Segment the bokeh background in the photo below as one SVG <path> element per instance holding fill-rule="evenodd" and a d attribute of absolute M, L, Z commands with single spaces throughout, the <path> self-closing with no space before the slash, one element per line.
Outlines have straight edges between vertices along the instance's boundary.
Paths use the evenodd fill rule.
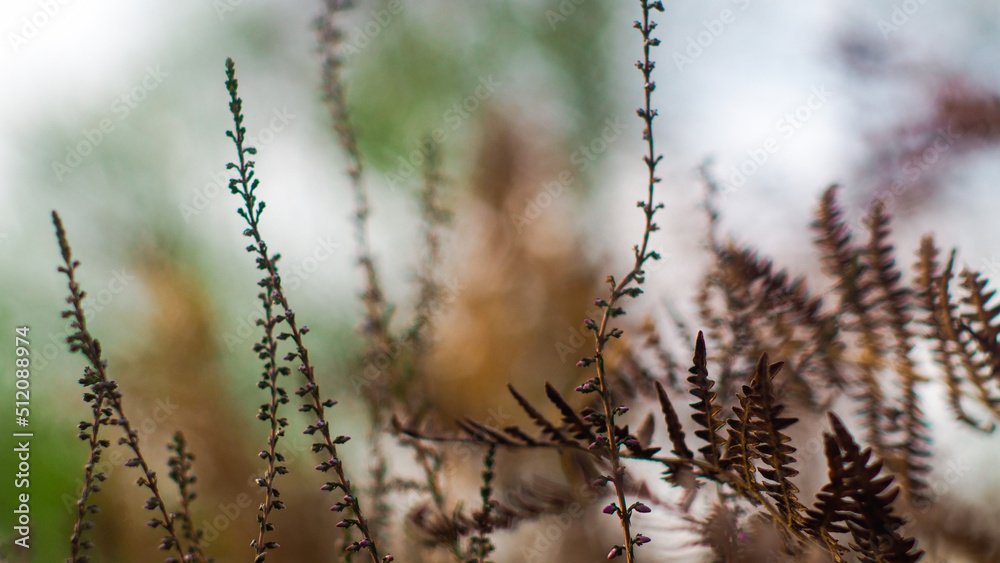
<path fill-rule="evenodd" d="M 60 210 L 81 269 L 92 332 L 100 338 L 150 457 L 163 464 L 170 435 L 181 428 L 198 457 L 199 521 L 218 529 L 209 549 L 223 562 L 246 558 L 259 496 L 253 482 L 267 430 L 253 415 L 264 397 L 255 386 L 259 365 L 254 356 L 257 280 L 224 165 L 234 157 L 222 62 L 234 57 L 266 209 L 262 232 L 283 258 L 285 288 L 307 325 L 321 380 L 338 399 L 336 424 L 363 438 L 365 413 L 351 378 L 359 372 L 360 279 L 352 236 L 352 195 L 328 110 L 322 102 L 315 22 L 320 1 L 188 0 L 158 2 L 11 0 L 0 6 L 0 308 L 0 352 L 11 359 L 14 326 L 32 328 L 32 545 L 30 557 L 6 544 L 0 553 L 12 561 L 56 561 L 64 558 L 86 451 L 73 428 L 88 411 L 80 399 L 81 358 L 67 354 L 60 311 L 66 294 L 49 212 Z M 589 0 L 474 2 L 371 0 L 345 13 L 347 94 L 367 170 L 373 251 L 399 324 L 412 317 L 420 232 L 418 193 L 427 135 L 439 129 L 445 203 L 455 212 L 441 271 L 450 300 L 438 313 L 428 386 L 442 420 L 463 416 L 503 423 L 519 420 L 504 388 L 508 381 L 537 398 L 546 379 L 570 390 L 575 384 L 579 326 L 606 275 L 626 271 L 643 223 L 633 203 L 643 196 L 640 75 L 632 65 L 640 55 L 638 3 Z M 667 2 L 659 21 L 655 96 L 664 211 L 652 246 L 663 254 L 631 316 L 664 316 L 668 304 L 692 321 L 694 285 L 709 261 L 702 247 L 706 221 L 698 206 L 705 189 L 696 171 L 705 161 L 724 189 L 722 227 L 821 284 L 807 226 L 819 193 L 831 183 L 843 183 L 848 219 L 858 225 L 873 201 L 884 200 L 895 216 L 898 255 L 910 257 L 920 234 L 932 229 L 943 247 L 959 246 L 961 260 L 991 276 L 1000 272 L 996 187 L 1000 178 L 1000 4 L 974 0 L 731 1 Z M 1000 445 L 950 424 L 933 384 L 924 394 L 935 427 L 936 471 L 961 474 L 946 485 L 951 514 L 975 515 L 976 536 L 988 544 L 999 515 L 1000 481 L 992 471 Z M 94 534 L 99 561 L 156 561 L 133 471 L 118 466 L 96 501 L 105 509 Z M 309 455 L 291 462 L 302 484 L 286 485 L 290 510 L 279 516 L 277 561 L 332 561 L 326 500 L 314 494 Z M 612 522 L 588 515 L 573 523 L 575 542 L 552 541 L 544 560 L 600 560 L 615 536 Z M 0 543 L 11 541 L 13 416 L 0 420 Z M 699 557 L 681 523 L 655 526 L 648 554 Z M 497 560 L 525 560 L 518 546 L 535 545 L 538 531 L 508 533 Z M 13 413 L 13 366 L 4 366 L 0 412 Z M 453 472 L 458 491 L 475 500 L 475 463 L 466 474 Z M 366 440 L 357 439 L 345 451 L 354 466 L 366 467 Z M 543 465 L 500 460 L 511 474 Z M 393 450 L 395 463 L 412 464 L 407 452 Z M 296 431 L 285 442 L 306 447 Z"/>

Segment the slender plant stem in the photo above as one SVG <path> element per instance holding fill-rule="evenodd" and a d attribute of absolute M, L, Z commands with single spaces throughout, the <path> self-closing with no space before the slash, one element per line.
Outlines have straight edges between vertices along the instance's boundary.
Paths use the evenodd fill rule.
<path fill-rule="evenodd" d="M 107 378 L 107 363 L 102 357 L 100 344 L 88 331 L 82 303 L 84 294 L 75 278 L 76 269 L 80 263 L 72 259 L 71 250 L 60 217 L 53 211 L 52 216 L 65 265 L 58 270 L 67 275 L 70 294 L 66 301 L 74 307 L 63 315 L 74 319 L 72 325 L 77 331 L 67 339 L 71 352 L 80 351 L 91 363 L 85 371 L 84 383 L 96 388 L 97 393 L 104 392 L 103 396 L 95 399 L 98 405 L 107 404 L 118 418 L 110 418 L 112 414 L 101 407 L 101 414 L 109 418 L 104 423 L 121 427 L 126 436 L 119 439 L 119 444 L 127 445 L 135 456 L 124 464 L 129 467 L 139 467 L 144 474 L 137 483 L 149 490 L 152 495 L 145 505 L 148 510 L 159 510 L 163 520 L 156 522 L 156 526 L 163 526 L 167 534 L 160 546 L 163 551 L 176 550 L 183 561 L 185 557 L 183 547 L 175 531 L 173 514 L 167 511 L 159 490 L 155 473 L 150 468 L 139 447 L 138 434 L 124 414 L 121 394 L 116 383 Z M 78 534 L 84 527 L 79 522 L 74 530 L 73 553 L 74 559 L 79 555 L 80 545 Z M 96 428 L 93 435 L 96 441 Z"/>
<path fill-rule="evenodd" d="M 259 511 L 258 523 L 259 527 L 257 537 L 252 544 L 256 552 L 255 563 L 264 562 L 267 550 L 277 548 L 277 543 L 264 541 L 267 532 L 273 530 L 273 524 L 269 523 L 272 509 L 284 509 L 284 504 L 275 497 L 274 484 L 277 474 L 285 469 L 277 464 L 282 458 L 277 449 L 278 440 L 284 433 L 283 429 L 288 421 L 278 416 L 279 405 L 288 402 L 284 392 L 279 386 L 278 379 L 281 372 L 278 366 L 277 347 L 274 331 L 277 324 L 273 311 L 274 291 L 269 283 L 259 296 L 263 304 L 264 312 L 263 326 L 265 334 L 261 341 L 255 348 L 265 360 L 264 378 L 261 384 L 266 384 L 269 390 L 269 400 L 267 411 L 260 413 L 258 417 L 266 416 L 270 423 L 267 456 L 268 466 L 262 483 L 258 482 L 265 490 L 265 499 Z"/>
<path fill-rule="evenodd" d="M 604 361 L 605 347 L 610 337 L 621 335 L 613 331 L 609 333 L 611 318 L 625 313 L 618 305 L 621 298 L 627 295 L 634 297 L 642 291 L 629 286 L 634 282 L 637 287 L 644 281 L 644 263 L 650 259 L 659 259 L 658 253 L 647 251 L 651 233 L 659 229 L 654 222 L 655 212 L 663 206 L 653 202 L 655 187 L 660 180 L 655 173 L 656 166 L 662 157 L 657 155 L 655 150 L 652 124 L 657 112 L 652 108 L 651 95 L 656 86 L 651 79 L 654 64 L 650 59 L 650 50 L 660 42 L 650 35 L 656 24 L 649 19 L 651 9 L 662 11 L 662 3 L 640 0 L 644 20 L 635 24 L 643 36 L 643 60 L 635 64 L 643 74 L 645 106 L 636 112 L 645 124 L 643 135 L 648 151 L 643 158 L 648 170 L 647 199 L 637 205 L 643 209 L 645 217 L 645 227 L 640 245 L 634 247 L 635 259 L 633 267 L 620 282 L 616 283 L 613 276 L 608 278 L 610 290 L 601 321 L 596 331 L 596 345 L 594 359 L 597 370 L 600 394 L 603 406 L 611 467 L 611 481 L 614 486 L 618 500 L 618 512 L 625 541 L 623 545 L 628 563 L 634 563 L 634 552 L 630 524 L 630 513 L 625 495 L 625 469 L 620 460 L 619 443 L 616 435 L 615 410 Z"/>
<path fill-rule="evenodd" d="M 283 291 L 276 263 L 277 255 L 271 256 L 259 230 L 259 219 L 264 206 L 253 193 L 259 181 L 253 178 L 253 163 L 246 156 L 256 154 L 256 149 L 245 146 L 245 130 L 243 126 L 242 103 L 238 96 L 234 65 L 231 59 L 227 59 L 227 87 L 231 96 L 230 107 L 234 120 L 234 130 L 227 132 L 234 141 L 238 154 L 238 164 L 229 165 L 237 170 L 237 177 L 231 181 L 230 187 L 234 194 L 242 196 L 245 207 L 237 210 L 250 227 L 243 232 L 255 242 L 251 247 L 258 255 L 258 267 L 267 272 L 268 276 L 262 283 L 268 285 L 273 292 L 271 299 L 284 312 L 274 318 L 279 322 L 286 322 L 289 332 L 280 333 L 279 339 L 292 339 L 296 351 L 284 357 L 290 362 L 297 357 L 300 363 L 298 369 L 307 382 L 295 392 L 300 397 L 309 396 L 309 402 L 299 408 L 305 412 L 312 411 L 317 421 L 308 426 L 305 432 L 312 435 L 319 431 L 323 442 L 312 445 L 315 452 L 326 450 L 330 458 L 318 465 L 316 469 L 323 472 L 333 469 L 336 481 L 325 485 L 324 490 L 340 489 L 345 494 L 343 502 L 335 503 L 334 510 L 350 509 L 356 518 L 343 520 L 338 526 L 345 527 L 357 526 L 363 536 L 363 540 L 347 546 L 348 551 L 367 549 L 374 563 L 380 562 L 377 545 L 354 489 L 344 470 L 336 446 L 350 440 L 347 436 L 332 437 L 324 409 L 337 403 L 331 399 L 322 400 L 320 391 L 304 340 L 309 327 L 301 326 L 296 322 L 294 313 Z"/>

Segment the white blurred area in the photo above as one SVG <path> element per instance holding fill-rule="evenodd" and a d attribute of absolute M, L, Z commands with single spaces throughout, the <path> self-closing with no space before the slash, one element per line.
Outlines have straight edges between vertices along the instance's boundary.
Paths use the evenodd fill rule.
<path fill-rule="evenodd" d="M 218 271 L 206 281 L 216 293 L 253 275 L 234 198 L 216 178 L 235 151 L 222 133 L 233 126 L 226 110 L 223 61 L 234 56 L 249 132 L 261 137 L 258 172 L 267 206 L 265 234 L 290 264 L 302 263 L 324 240 L 332 249 L 329 262 L 303 282 L 301 299 L 319 302 L 328 297 L 354 312 L 357 281 L 344 162 L 329 132 L 329 116 L 318 100 L 319 75 L 312 22 L 320 2 L 175 0 L 170 2 L 7 0 L 0 9 L 0 282 L 8 296 L 0 306 L 4 320 L 30 319 L 41 327 L 57 327 L 50 298 L 63 288 L 54 271 L 58 256 L 48 211 L 59 208 L 89 280 L 101 287 L 129 250 L 161 240 L 158 231 L 181 227 Z M 667 1 L 659 21 L 655 96 L 657 148 L 662 154 L 663 230 L 652 245 L 668 257 L 648 283 L 649 301 L 688 299 L 706 261 L 698 245 L 706 223 L 698 208 L 703 190 L 695 169 L 708 157 L 715 177 L 730 188 L 722 206 L 723 228 L 776 258 L 777 264 L 822 285 L 808 227 L 820 193 L 831 183 L 842 183 L 847 217 L 857 219 L 877 196 L 901 181 L 888 207 L 896 216 L 894 241 L 906 276 L 921 233 L 933 231 L 941 248 L 959 247 L 959 261 L 1000 280 L 1000 196 L 1000 130 L 963 134 L 913 174 L 902 169 L 910 144 L 923 151 L 938 129 L 949 125 L 942 98 L 979 101 L 984 113 L 1000 92 L 1000 3 L 982 0 L 828 0 L 812 2 L 745 0 L 698 2 Z M 1000 524 L 999 438 L 980 436 L 951 422 L 940 385 L 930 384 L 923 394 L 934 434 L 936 476 L 957 513 L 941 517 L 993 535 Z M 627 113 L 629 141 L 613 144 L 597 163 L 596 190 L 578 215 L 578 227 L 610 273 L 627 271 L 630 248 L 642 227 L 634 202 L 644 196 L 638 119 Z M 376 256 L 412 248 L 418 220 L 408 199 L 387 189 L 383 177 L 372 174 Z M 615 87 L 629 107 L 638 107 L 642 81 L 630 64 L 639 54 L 637 34 L 626 25 L 637 11 L 621 9 L 622 30 L 607 42 L 621 60 Z M 71 172 L 57 168 L 104 120 L 113 126 Z M 409 265 L 382 259 L 391 291 L 406 284 Z M 442 16 L 445 0 L 408 7 L 419 17 Z M 146 304 L 141 282 L 123 292 L 122 303 Z M 224 296 L 233 315 L 248 307 L 247 302 Z M 610 216 L 612 232 L 585 229 Z M 532 68 L 509 82 L 527 89 Z M 147 185 L 120 185 L 120 178 L 146 179 Z M 153 68 L 163 80 L 145 82 Z"/>

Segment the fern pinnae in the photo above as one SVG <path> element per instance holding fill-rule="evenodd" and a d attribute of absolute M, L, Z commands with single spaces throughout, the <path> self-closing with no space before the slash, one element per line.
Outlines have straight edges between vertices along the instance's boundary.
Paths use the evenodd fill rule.
<path fill-rule="evenodd" d="M 927 325 L 934 361 L 941 371 L 948 392 L 947 397 L 949 407 L 956 419 L 975 429 L 987 433 L 992 433 L 996 427 L 995 423 L 985 423 L 977 421 L 966 410 L 962 401 L 964 393 L 962 380 L 958 373 L 958 366 L 961 362 L 957 349 L 962 346 L 954 329 L 953 312 L 958 307 L 951 302 L 949 287 L 956 253 L 952 251 L 946 268 L 943 272 L 937 258 L 939 253 L 932 236 L 926 235 L 921 239 L 916 267 L 917 277 L 914 282 L 919 305 L 924 313 L 923 324 Z M 989 392 L 981 385 L 972 383 L 979 390 Z"/>
<path fill-rule="evenodd" d="M 894 248 L 888 240 L 890 219 L 881 204 L 877 204 L 872 211 L 869 242 L 865 256 L 869 263 L 869 271 L 874 279 L 873 286 L 881 293 L 877 302 L 884 313 L 894 339 L 894 365 L 899 376 L 902 392 L 901 406 L 902 420 L 900 427 L 903 436 L 896 446 L 903 454 L 899 457 L 901 489 L 908 498 L 923 498 L 927 489 L 925 476 L 931 469 L 922 459 L 931 456 L 927 446 L 929 440 L 917 390 L 918 385 L 927 379 L 918 374 L 911 355 L 913 335 L 910 326 L 910 291 L 900 283 L 902 275 L 895 265 Z"/>
<path fill-rule="evenodd" d="M 727 468 L 728 464 L 723 458 L 722 454 L 726 441 L 720 433 L 724 425 L 723 421 L 718 417 L 723 407 L 717 403 L 716 394 L 711 388 L 716 384 L 708 376 L 706 347 L 703 333 L 699 331 L 696 341 L 695 354 L 693 358 L 693 366 L 688 370 L 692 374 L 687 379 L 692 386 L 689 392 L 699 400 L 689 405 L 696 411 L 690 416 L 701 428 L 695 431 L 695 436 L 705 441 L 706 445 L 699 449 L 707 462 L 717 471 L 721 472 Z"/>
<path fill-rule="evenodd" d="M 791 466 L 796 460 L 792 455 L 796 449 L 790 445 L 790 438 L 782 431 L 797 422 L 797 418 L 781 417 L 785 407 L 776 401 L 772 380 L 781 371 L 782 363 L 769 364 L 767 353 L 763 353 L 757 365 L 751 385 L 750 407 L 753 414 L 751 420 L 757 450 L 760 452 L 762 461 L 770 468 L 760 468 L 759 472 L 766 481 L 762 486 L 776 502 L 783 519 L 782 524 L 788 528 L 799 528 L 802 522 L 802 513 L 804 509 L 797 497 L 798 489 L 790 479 L 799 473 Z"/>
<path fill-rule="evenodd" d="M 878 377 L 884 365 L 883 338 L 878 329 L 879 325 L 872 312 L 872 290 L 866 264 L 862 261 L 863 249 L 852 242 L 853 235 L 845 222 L 837 200 L 839 186 L 833 185 L 824 192 L 812 226 L 818 236 L 813 240 L 820 251 L 825 271 L 837 280 L 835 288 L 839 297 L 838 312 L 849 316 L 851 322 L 843 323 L 842 327 L 858 335 L 861 355 L 857 362 L 864 390 L 856 394 L 860 403 L 859 414 L 863 417 L 866 440 L 878 454 L 886 448 L 884 405 L 886 398 Z"/>
<path fill-rule="evenodd" d="M 467 418 L 465 419 L 459 419 L 456 424 L 476 439 L 494 445 L 515 446 L 520 445 L 511 441 L 501 432 L 479 423 L 473 420 Z"/>
<path fill-rule="evenodd" d="M 988 378 L 986 374 L 987 368 L 981 356 L 976 353 L 976 344 L 961 329 L 964 320 L 958 312 L 959 304 L 952 301 L 951 290 L 951 282 L 954 278 L 955 251 L 953 250 L 938 280 L 937 291 L 938 298 L 937 323 L 945 339 L 949 342 L 969 381 L 973 386 L 980 403 L 992 413 L 994 420 L 1000 419 L 1000 399 L 995 398 L 990 388 Z M 969 416 L 967 422 L 977 428 L 991 431 L 997 427 L 995 421 L 988 426 L 976 423 Z M 959 420 L 966 420 L 959 412 Z"/>
<path fill-rule="evenodd" d="M 923 551 L 916 548 L 915 540 L 904 536 L 897 531 L 905 522 L 893 512 L 892 504 L 899 492 L 899 487 L 891 487 L 894 480 L 892 475 L 880 475 L 883 464 L 880 460 L 872 460 L 872 447 L 861 450 L 840 419 L 831 412 L 828 416 L 847 469 L 851 491 L 847 495 L 851 500 L 847 512 L 846 522 L 854 540 L 852 547 L 864 563 L 916 563 L 923 557 Z"/>
<path fill-rule="evenodd" d="M 536 440 L 525 432 L 520 428 L 516 426 L 508 426 L 503 429 L 506 434 L 522 442 L 527 446 L 532 447 L 541 445 Z"/>
<path fill-rule="evenodd" d="M 966 296 L 962 300 L 969 310 L 962 314 L 963 325 L 970 328 L 969 332 L 973 343 L 978 346 L 982 359 L 979 363 L 983 366 L 995 382 L 1000 383 L 1000 344 L 998 340 L 1000 330 L 994 322 L 1000 311 L 1000 304 L 989 305 L 997 290 L 985 291 L 989 281 L 980 274 L 963 268 L 961 286 L 966 290 Z"/>
<path fill-rule="evenodd" d="M 751 403 L 753 392 L 750 385 L 743 385 L 742 392 L 738 396 L 738 404 L 732 407 L 735 417 L 727 420 L 729 439 L 726 447 L 725 458 L 727 462 L 740 475 L 740 481 L 733 483 L 736 488 L 747 488 L 742 494 L 759 488 L 756 477 L 756 467 L 752 461 L 758 456 L 754 443 L 752 431 L 752 420 L 753 410 Z"/>
<path fill-rule="evenodd" d="M 833 534 L 841 534 L 850 531 L 844 524 L 849 507 L 850 477 L 846 470 L 840 448 L 834 436 L 824 432 L 824 446 L 828 469 L 828 482 L 817 494 L 813 509 L 807 509 L 804 523 L 807 533 L 820 539 L 826 546 L 835 563 L 843 563 L 842 553 L 848 551 Z"/>
<path fill-rule="evenodd" d="M 548 398 L 561 412 L 563 421 L 567 424 L 570 430 L 574 432 L 573 438 L 589 442 L 593 442 L 598 438 L 591 430 L 591 425 L 584 421 L 562 396 L 550 382 L 545 382 L 545 391 Z"/>
<path fill-rule="evenodd" d="M 546 418 L 512 385 L 508 384 L 509 391 L 524 411 L 541 430 L 543 435 L 548 435 L 554 443 L 569 446 L 576 446 L 575 442 L 567 437 L 562 431 Z"/>
<path fill-rule="evenodd" d="M 661 383 L 657 380 L 655 387 L 667 429 L 669 438 L 673 447 L 673 453 L 683 459 L 689 460 L 694 458 L 694 454 L 688 447 L 686 443 L 686 437 L 677 413 L 666 391 Z"/>

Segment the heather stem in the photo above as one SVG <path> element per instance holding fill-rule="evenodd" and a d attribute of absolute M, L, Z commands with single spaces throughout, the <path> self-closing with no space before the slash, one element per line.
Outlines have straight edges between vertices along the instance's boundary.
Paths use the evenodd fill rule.
<path fill-rule="evenodd" d="M 99 424 L 119 425 L 127 436 L 119 439 L 119 444 L 127 445 L 135 456 L 124 464 L 129 467 L 138 467 L 144 472 L 138 483 L 149 490 L 152 495 L 145 504 L 148 510 L 159 510 L 162 520 L 154 520 L 149 523 L 150 527 L 163 526 L 168 535 L 161 541 L 160 549 L 165 551 L 176 550 L 183 561 L 185 552 L 174 528 L 175 517 L 166 510 L 158 486 L 155 472 L 151 471 L 139 447 L 138 434 L 124 414 L 120 392 L 116 383 L 107 378 L 106 361 L 102 358 L 100 344 L 88 331 L 82 301 L 85 295 L 75 278 L 76 269 L 80 263 L 72 259 L 71 250 L 60 218 L 54 210 L 52 216 L 65 266 L 60 266 L 59 271 L 67 275 L 70 294 L 66 301 L 73 306 L 72 310 L 65 312 L 64 317 L 73 317 L 72 327 L 76 329 L 75 333 L 67 338 L 71 352 L 81 352 L 91 364 L 85 370 L 85 376 L 81 381 L 90 386 L 98 396 L 95 400 L 98 405 L 105 404 L 110 405 L 111 411 L 101 409 L 100 414 L 107 418 L 103 422 L 97 419 Z M 73 556 L 75 561 L 82 546 L 78 534 L 86 526 L 78 521 L 72 540 Z M 85 483 L 85 493 L 94 486 Z M 93 436 L 95 440 L 97 432 L 95 428 Z M 81 499 L 85 498 L 87 494 L 81 494 Z M 78 511 L 87 509 L 78 507 Z M 113 413 L 117 418 L 110 418 Z"/>
<path fill-rule="evenodd" d="M 230 94 L 230 109 L 234 119 L 234 130 L 226 133 L 234 140 L 238 153 L 238 164 L 230 164 L 229 168 L 236 170 L 238 176 L 229 182 L 232 193 L 242 196 L 245 206 L 237 211 L 250 226 L 243 233 L 255 242 L 247 249 L 257 252 L 258 268 L 266 271 L 267 277 L 260 283 L 273 291 L 272 302 L 280 306 L 283 313 L 274 318 L 278 323 L 286 322 L 289 330 L 278 335 L 279 340 L 292 339 L 296 351 L 285 356 L 286 361 L 300 360 L 298 369 L 307 382 L 295 392 L 300 397 L 308 396 L 308 402 L 300 407 L 300 411 L 313 413 L 317 421 L 307 426 L 305 433 L 311 435 L 319 432 L 323 442 L 313 444 L 313 452 L 326 451 L 330 457 L 315 468 L 322 473 L 334 469 L 335 481 L 324 485 L 323 489 L 329 491 L 340 489 L 345 495 L 343 501 L 335 504 L 333 509 L 339 511 L 349 508 L 356 518 L 342 520 L 337 526 L 347 528 L 356 525 L 363 535 L 363 540 L 350 544 L 346 550 L 354 552 L 366 549 L 374 563 L 380 562 L 375 539 L 360 506 L 355 490 L 347 476 L 338 454 L 336 445 L 346 443 L 350 438 L 346 436 L 331 436 L 324 408 L 336 405 L 333 399 L 322 400 L 320 391 L 304 340 L 309 327 L 299 326 L 283 290 L 276 263 L 279 256 L 270 254 L 259 230 L 259 218 L 265 203 L 258 202 L 254 191 L 258 185 L 252 170 L 254 163 L 246 158 L 256 153 L 256 148 L 245 146 L 245 130 L 243 126 L 242 101 L 238 96 L 233 59 L 227 59 L 227 88 Z"/>
<path fill-rule="evenodd" d="M 651 96 L 656 84 L 651 80 L 654 64 L 650 59 L 650 50 L 660 42 L 650 36 L 656 24 L 649 19 L 651 9 L 664 10 L 660 1 L 640 0 L 644 21 L 635 23 L 643 38 L 643 60 L 635 64 L 643 74 L 645 106 L 636 112 L 645 124 L 643 139 L 647 143 L 648 152 L 643 158 L 648 170 L 647 199 L 638 203 L 645 215 L 645 227 L 641 244 L 634 247 L 635 261 L 632 269 L 618 284 L 613 277 L 609 277 L 610 291 L 609 297 L 603 305 L 604 313 L 596 333 L 596 348 L 593 360 L 597 367 L 599 390 L 603 407 L 612 474 L 610 479 L 615 489 L 618 502 L 618 513 L 625 541 L 622 545 L 628 562 L 634 562 L 634 544 L 631 532 L 630 512 L 625 495 L 625 469 L 620 460 L 620 444 L 616 435 L 615 415 L 616 411 L 608 381 L 604 360 L 605 345 L 610 337 L 619 337 L 622 333 L 616 329 L 609 330 L 609 319 L 625 313 L 617 304 L 624 295 L 635 297 L 642 291 L 635 287 L 630 287 L 633 281 L 637 287 L 644 281 L 644 265 L 647 260 L 660 258 L 659 253 L 647 251 L 651 233 L 659 229 L 653 220 L 656 211 L 662 208 L 662 204 L 653 205 L 655 185 L 661 180 L 655 176 L 655 168 L 662 157 L 655 153 L 652 123 L 658 111 L 652 109 Z"/>
<path fill-rule="evenodd" d="M 280 437 L 284 435 L 284 428 L 287 424 L 287 420 L 278 416 L 279 405 L 288 402 L 284 391 L 278 384 L 278 377 L 282 374 L 287 375 L 287 368 L 278 368 L 277 343 L 274 333 L 277 323 L 273 311 L 274 291 L 270 284 L 266 282 L 266 291 L 259 294 L 264 310 L 264 319 L 257 323 L 263 325 L 265 334 L 261 341 L 254 348 L 265 362 L 265 368 L 262 381 L 257 385 L 269 388 L 269 403 L 262 406 L 258 417 L 270 421 L 270 430 L 268 440 L 268 451 L 260 453 L 262 457 L 266 457 L 268 464 L 264 477 L 258 480 L 258 484 L 265 489 L 265 499 L 260 508 L 258 516 L 259 529 L 257 537 L 252 544 L 256 551 L 255 563 L 264 561 L 268 550 L 278 547 L 277 542 L 265 542 L 265 534 L 275 528 L 269 519 L 272 509 L 284 509 L 284 504 L 276 498 L 278 493 L 274 488 L 274 482 L 277 475 L 288 470 L 284 467 L 276 464 L 284 459 L 277 449 L 277 444 Z"/>
<path fill-rule="evenodd" d="M 201 545 L 201 531 L 195 528 L 192 521 L 190 508 L 191 502 L 196 496 L 189 486 L 195 482 L 195 477 L 189 473 L 195 456 L 186 449 L 186 442 L 182 432 L 178 431 L 175 435 L 173 443 L 167 449 L 177 455 L 167 462 L 171 467 L 170 477 L 177 483 L 180 495 L 181 511 L 177 514 L 181 524 L 181 529 L 189 543 L 187 551 L 194 560 L 201 561 L 208 561 Z"/>

